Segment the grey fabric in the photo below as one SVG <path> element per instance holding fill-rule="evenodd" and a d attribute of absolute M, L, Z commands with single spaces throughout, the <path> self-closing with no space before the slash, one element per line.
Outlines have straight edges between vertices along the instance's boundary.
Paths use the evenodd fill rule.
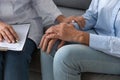
<path fill-rule="evenodd" d="M 30 38 L 35 41 L 38 46 L 38 42 L 39 43 L 43 32 L 42 31 L 42 26 L 41 22 L 43 21 L 46 22 L 46 25 L 48 21 L 49 22 L 49 24 L 55 21 L 56 17 L 59 15 L 61 15 L 61 13 L 56 7 L 52 1 L 53 0 L 0 0 L 0 21 L 2 21 L 9 24 L 16 24 L 27 23 L 27 22 L 31 24 L 29 35 L 28 34 L 29 38 Z M 42 18 L 37 19 L 39 18 L 37 17 L 42 17 L 43 20 L 40 19 Z M 47 21 L 45 21 L 46 19 Z"/>
<path fill-rule="evenodd" d="M 69 16 L 73 16 L 74 15 L 78 16 L 83 14 L 85 11 L 86 10 L 75 9 L 63 7 L 58 7 L 63 14 L 68 17 Z"/>
<path fill-rule="evenodd" d="M 120 80 L 120 76 L 116 75 L 112 75 L 102 74 L 90 73 L 83 73 L 82 76 L 82 80 Z"/>
<path fill-rule="evenodd" d="M 92 0 L 54 0 L 55 4 L 59 5 L 60 6 L 74 8 L 83 9 L 87 9 L 88 8 L 91 1 Z"/>

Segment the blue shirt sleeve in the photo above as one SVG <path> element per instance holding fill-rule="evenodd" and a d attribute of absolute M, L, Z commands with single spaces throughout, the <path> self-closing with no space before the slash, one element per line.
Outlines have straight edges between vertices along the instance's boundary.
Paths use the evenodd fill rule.
<path fill-rule="evenodd" d="M 90 4 L 89 8 L 86 12 L 86 13 L 82 15 L 85 19 L 86 20 L 86 24 L 84 30 L 86 30 L 90 29 L 94 27 L 97 21 L 98 11 L 98 6 L 99 0 L 92 0 L 91 4 Z"/>
<path fill-rule="evenodd" d="M 120 38 L 109 36 L 105 36 L 93 34 L 90 34 L 90 43 L 89 41 L 90 44 L 89 45 L 90 47 L 95 49 L 106 53 L 107 54 L 112 55 L 118 57 L 120 57 Z M 97 45 L 97 46 L 96 47 L 96 45 Z"/>

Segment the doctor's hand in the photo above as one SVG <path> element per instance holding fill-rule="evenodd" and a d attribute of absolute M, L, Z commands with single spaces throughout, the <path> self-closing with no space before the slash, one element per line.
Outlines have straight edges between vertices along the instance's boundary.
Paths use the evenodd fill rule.
<path fill-rule="evenodd" d="M 65 17 L 62 15 L 57 17 L 57 21 L 61 22 L 60 23 L 64 22 L 65 23 L 72 23 L 73 21 L 77 23 L 78 23 L 78 25 L 82 28 L 84 28 L 85 24 L 85 18 L 82 16 L 75 16 Z"/>
<path fill-rule="evenodd" d="M 69 16 L 71 17 L 67 17 L 67 18 L 63 20 L 63 22 L 68 23 L 70 23 L 74 21 L 74 22 L 78 23 L 78 25 L 82 28 L 84 28 L 85 24 L 85 18 L 84 18 L 81 16 Z"/>
<path fill-rule="evenodd" d="M 0 42 L 4 41 L 3 40 L 3 39 L 7 41 L 9 43 L 14 43 L 19 40 L 18 36 L 14 29 L 12 28 L 13 27 L 3 22 L 0 22 Z"/>

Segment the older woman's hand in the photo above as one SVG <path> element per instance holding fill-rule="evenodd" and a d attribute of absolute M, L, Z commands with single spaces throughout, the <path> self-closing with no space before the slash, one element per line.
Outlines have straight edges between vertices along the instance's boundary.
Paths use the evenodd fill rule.
<path fill-rule="evenodd" d="M 85 32 L 76 30 L 72 24 L 60 23 L 62 24 L 57 25 L 53 27 L 52 27 L 46 31 L 46 34 L 48 34 L 46 37 L 49 39 L 55 39 L 53 38 L 60 39 L 66 41 L 68 41 L 72 42 L 70 41 L 75 42 L 82 43 L 88 45 L 89 45 L 89 34 Z"/>
<path fill-rule="evenodd" d="M 0 41 L 3 41 L 4 38 L 7 42 L 11 43 L 14 43 L 19 39 L 17 34 L 11 26 L 3 22 L 0 22 Z"/>

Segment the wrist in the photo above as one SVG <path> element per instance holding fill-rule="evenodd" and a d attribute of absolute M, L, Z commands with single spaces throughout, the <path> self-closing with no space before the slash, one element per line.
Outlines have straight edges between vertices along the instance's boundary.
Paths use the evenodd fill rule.
<path fill-rule="evenodd" d="M 84 44 L 88 46 L 89 46 L 89 33 L 85 32 L 84 31 L 83 40 L 83 44 Z"/>
<path fill-rule="evenodd" d="M 63 22 L 66 17 L 63 15 L 59 15 L 56 19 L 59 23 Z"/>
<path fill-rule="evenodd" d="M 89 33 L 81 31 L 78 31 L 75 39 L 73 39 L 79 43 L 84 44 L 88 46 L 89 46 Z"/>

